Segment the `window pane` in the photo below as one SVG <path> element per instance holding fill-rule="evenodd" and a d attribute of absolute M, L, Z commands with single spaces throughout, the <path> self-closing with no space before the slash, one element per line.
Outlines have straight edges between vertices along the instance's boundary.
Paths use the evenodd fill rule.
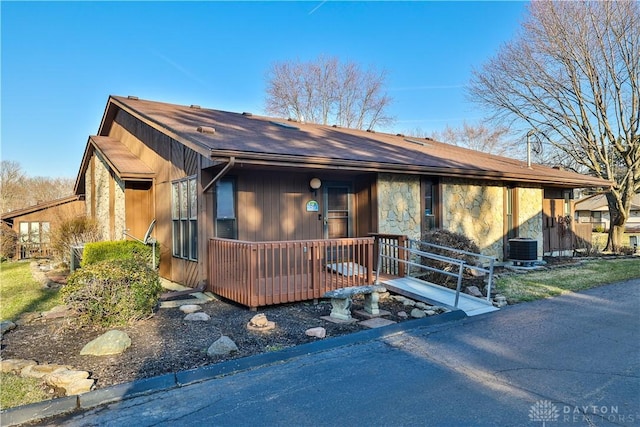
<path fill-rule="evenodd" d="M 30 233 L 30 241 L 33 243 L 40 243 L 40 224 L 37 222 L 33 222 L 31 223 L 30 224 L 31 228 Z"/>
<path fill-rule="evenodd" d="M 180 222 L 174 219 L 173 224 L 173 255 L 176 256 L 180 256 L 180 228 L 179 226 Z"/>
<path fill-rule="evenodd" d="M 188 258 L 189 249 L 189 245 L 188 236 L 189 238 L 188 221 L 186 220 L 182 220 L 180 221 L 181 227 L 181 231 L 182 243 L 180 256 L 184 258 Z"/>
<path fill-rule="evenodd" d="M 183 219 L 188 218 L 188 201 L 187 197 L 188 191 L 188 187 L 187 189 L 188 182 L 185 180 L 180 182 L 180 191 L 179 189 L 180 197 L 180 218 Z"/>
<path fill-rule="evenodd" d="M 190 259 L 197 259 L 197 248 L 198 244 L 197 235 L 197 221 L 193 220 L 191 221 L 190 222 Z"/>
<path fill-rule="evenodd" d="M 430 182 L 426 182 L 425 185 L 425 215 L 432 215 L 433 213 L 433 184 Z"/>
<path fill-rule="evenodd" d="M 27 242 L 29 239 L 29 223 L 27 222 L 21 222 L 19 226 L 20 241 L 23 242 Z"/>
<path fill-rule="evenodd" d="M 235 218 L 234 187 L 233 182 L 228 180 L 222 180 L 217 183 L 216 196 L 217 194 L 217 219 L 231 219 Z"/>
<path fill-rule="evenodd" d="M 339 210 L 348 211 L 348 188 L 328 188 L 328 202 L 329 210 Z"/>
<path fill-rule="evenodd" d="M 193 219 L 197 218 L 197 183 L 196 179 L 189 179 L 189 203 L 190 207 L 189 218 Z"/>
<path fill-rule="evenodd" d="M 49 243 L 50 241 L 50 223 L 48 222 L 45 222 L 41 223 L 41 241 L 44 243 Z"/>
<path fill-rule="evenodd" d="M 179 219 L 179 209 L 180 205 L 179 190 L 179 183 L 173 183 L 172 186 L 172 219 Z"/>
<path fill-rule="evenodd" d="M 231 219 L 220 219 L 216 221 L 217 227 L 216 236 L 220 238 L 232 239 L 236 239 L 235 228 L 235 220 Z"/>

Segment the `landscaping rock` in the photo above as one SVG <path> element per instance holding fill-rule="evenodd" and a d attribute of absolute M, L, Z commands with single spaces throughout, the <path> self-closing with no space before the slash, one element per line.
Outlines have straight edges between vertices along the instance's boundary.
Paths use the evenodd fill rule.
<path fill-rule="evenodd" d="M 325 338 L 326 336 L 326 329 L 322 327 L 316 327 L 314 328 L 306 329 L 305 334 L 308 336 L 319 338 Z"/>
<path fill-rule="evenodd" d="M 90 342 L 84 346 L 79 355 L 91 355 L 98 356 L 119 354 L 125 351 L 131 344 L 131 338 L 124 332 L 116 330 L 111 330 Z"/>
<path fill-rule="evenodd" d="M 401 311 L 397 313 L 397 316 L 404 319 L 408 318 L 408 314 L 405 311 Z"/>
<path fill-rule="evenodd" d="M 483 296 L 482 292 L 480 290 L 477 286 L 469 286 L 465 289 L 465 293 L 475 297 L 482 298 Z"/>
<path fill-rule="evenodd" d="M 426 313 L 424 311 L 417 308 L 415 308 L 410 312 L 411 317 L 416 318 L 422 318 L 426 317 Z"/>
<path fill-rule="evenodd" d="M 190 313 L 194 313 L 198 311 L 202 310 L 202 307 L 196 304 L 187 304 L 179 307 L 179 309 L 183 312 L 188 314 Z"/>
<path fill-rule="evenodd" d="M 55 364 L 42 364 L 38 365 L 31 365 L 25 366 L 20 372 L 21 377 L 37 378 L 42 378 L 53 373 L 68 370 L 70 366 Z"/>
<path fill-rule="evenodd" d="M 424 311 L 427 316 L 432 316 L 437 314 L 437 312 L 433 310 L 426 310 Z"/>
<path fill-rule="evenodd" d="M 226 355 L 238 351 L 238 348 L 234 341 L 227 336 L 223 335 L 217 340 L 208 348 L 207 353 L 210 356 Z"/>
<path fill-rule="evenodd" d="M 503 307 L 507 305 L 508 305 L 506 298 L 502 295 L 498 294 L 493 300 L 493 305 L 499 308 Z"/>
<path fill-rule="evenodd" d="M 94 379 L 88 379 L 89 373 L 85 371 L 73 370 L 64 370 L 55 372 L 48 375 L 43 378 L 46 383 L 56 389 L 63 389 L 67 396 L 83 393 L 90 391 L 94 383 Z"/>
<path fill-rule="evenodd" d="M 28 324 L 34 322 L 34 321 L 39 319 L 42 317 L 41 313 L 35 312 L 26 312 L 28 313 L 23 313 L 15 323 L 18 325 Z"/>
<path fill-rule="evenodd" d="M 12 322 L 7 320 L 2 320 L 4 321 L 0 321 L 0 335 L 3 334 L 8 331 L 13 330 L 16 326 L 16 324 Z"/>
<path fill-rule="evenodd" d="M 431 308 L 431 306 L 423 302 L 416 302 L 415 305 L 416 308 L 423 309 L 423 310 L 426 309 Z"/>
<path fill-rule="evenodd" d="M 206 313 L 202 312 L 197 312 L 193 313 L 190 313 L 185 316 L 184 320 L 187 321 L 208 321 L 210 320 L 210 316 Z"/>
<path fill-rule="evenodd" d="M 33 360 L 15 359 L 9 359 L 5 360 L 0 360 L 0 372 L 5 373 L 12 373 L 18 375 L 20 374 L 22 370 L 28 366 L 37 365 L 37 362 Z"/>
<path fill-rule="evenodd" d="M 62 305 L 54 307 L 48 311 L 41 313 L 41 317 L 45 320 L 68 317 L 72 316 L 73 312 L 70 308 L 65 305 Z"/>
<path fill-rule="evenodd" d="M 262 332 L 271 330 L 275 328 L 275 322 L 271 321 L 267 319 L 266 315 L 261 313 L 254 316 L 247 324 L 247 328 L 252 331 L 260 331 Z"/>

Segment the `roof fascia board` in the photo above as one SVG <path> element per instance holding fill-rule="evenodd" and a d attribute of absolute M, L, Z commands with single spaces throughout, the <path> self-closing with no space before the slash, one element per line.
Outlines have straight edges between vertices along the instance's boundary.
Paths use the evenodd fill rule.
<path fill-rule="evenodd" d="M 349 170 L 367 172 L 422 174 L 431 174 L 449 177 L 488 180 L 498 180 L 546 185 L 552 185 L 571 188 L 597 187 L 609 185 L 608 183 L 604 184 L 598 180 L 582 180 L 564 179 L 560 181 L 556 179 L 552 180 L 534 175 L 526 176 L 479 170 L 475 171 L 457 168 L 432 168 L 420 166 L 400 165 L 393 165 L 375 162 L 361 162 L 309 157 L 301 157 L 265 155 L 259 155 L 247 156 L 247 152 L 225 152 L 221 158 L 221 153 L 217 152 L 212 156 L 212 160 L 226 160 L 230 157 L 236 157 L 236 163 L 242 163 L 256 165 L 286 167 L 301 167 L 315 169 L 328 169 Z"/>
<path fill-rule="evenodd" d="M 89 160 L 94 149 L 94 145 L 91 141 L 91 137 L 89 137 L 86 144 L 84 153 L 81 161 L 79 170 L 74 186 L 74 192 L 77 196 L 79 193 L 80 188 L 80 184 L 83 179 Z"/>
<path fill-rule="evenodd" d="M 29 207 L 7 212 L 1 215 L 3 220 L 13 218 L 35 212 L 39 210 L 42 210 L 54 207 L 78 200 L 82 200 L 80 195 L 73 195 L 68 197 L 57 199 L 51 201 L 38 204 Z"/>

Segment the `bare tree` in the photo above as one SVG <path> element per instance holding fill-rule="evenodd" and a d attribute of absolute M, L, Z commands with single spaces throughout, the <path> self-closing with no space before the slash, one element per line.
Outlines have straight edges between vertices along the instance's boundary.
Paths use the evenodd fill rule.
<path fill-rule="evenodd" d="M 461 127 L 453 127 L 447 126 L 440 132 L 434 132 L 432 136 L 436 140 L 482 152 L 497 155 L 504 155 L 513 150 L 513 143 L 507 137 L 509 132 L 507 128 L 502 126 L 491 128 L 483 124 L 470 124 L 464 121 Z"/>
<path fill-rule="evenodd" d="M 271 114 L 292 118 L 296 120 L 322 124 L 335 124 L 342 127 L 362 129 L 371 129 L 375 126 L 390 124 L 392 120 L 386 113 L 391 100 L 384 90 L 386 73 L 372 68 L 365 70 L 354 62 L 341 63 L 337 58 L 320 56 L 316 60 L 308 62 L 295 62 L 291 61 L 274 63 L 267 74 L 266 111 Z"/>
<path fill-rule="evenodd" d="M 0 166 L 0 196 L 2 204 L 1 209 L 2 213 L 24 208 L 43 202 L 49 201 L 69 196 L 73 193 L 74 180 L 70 178 L 28 177 L 24 172 L 18 162 L 3 160 Z"/>
<path fill-rule="evenodd" d="M 639 2 L 621 0 L 609 2 L 531 2 L 520 33 L 515 39 L 502 47 L 499 53 L 473 74 L 469 90 L 470 98 L 494 112 L 493 122 L 506 124 L 525 133 L 531 131 L 553 152 L 552 158 L 571 168 L 613 181 L 618 184 L 607 194 L 612 225 L 607 248 L 616 249 L 620 244 L 634 193 L 640 192 L 640 11 Z"/>

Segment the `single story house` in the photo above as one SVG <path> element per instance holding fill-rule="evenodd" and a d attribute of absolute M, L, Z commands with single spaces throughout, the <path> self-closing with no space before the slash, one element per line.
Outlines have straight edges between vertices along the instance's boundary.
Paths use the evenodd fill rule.
<path fill-rule="evenodd" d="M 325 277 L 326 270 L 340 268 L 344 259 L 361 266 L 373 267 L 372 235 L 403 236 L 418 240 L 424 231 L 436 227 L 463 233 L 477 242 L 483 253 L 499 260 L 508 258 L 509 238 L 526 237 L 537 241 L 537 257 L 543 255 L 545 231 L 558 225 L 556 220 L 544 220 L 545 215 L 557 216 L 568 215 L 573 188 L 611 186 L 608 181 L 570 172 L 461 148 L 428 139 L 304 123 L 281 119 L 145 100 L 134 97 L 109 96 L 97 135 L 89 137 L 76 181 L 75 194 L 85 197 L 86 213 L 100 221 L 104 239 L 122 239 L 126 234 L 142 239 L 153 220 L 157 220 L 153 233 L 161 253 L 160 273 L 164 278 L 193 287 L 206 282 L 209 290 L 252 307 L 290 301 L 317 298 L 323 289 L 305 281 L 320 281 L 330 288 L 356 282 L 352 273 Z M 254 297 L 236 296 L 238 288 L 256 286 Z"/>
<path fill-rule="evenodd" d="M 602 193 L 598 193 L 576 201 L 574 205 L 576 222 L 581 223 L 591 223 L 594 230 L 605 231 L 609 230 L 610 224 L 610 218 L 606 194 Z M 635 194 L 631 202 L 631 206 L 630 215 L 625 226 L 626 232 L 640 232 L 640 194 Z"/>
<path fill-rule="evenodd" d="M 15 258 L 22 259 L 37 257 L 50 257 L 50 235 L 62 220 L 85 215 L 85 204 L 82 195 L 75 194 L 71 196 L 37 204 L 26 208 L 12 211 L 2 214 L 1 220 L 15 231 L 18 237 L 18 241 Z"/>

